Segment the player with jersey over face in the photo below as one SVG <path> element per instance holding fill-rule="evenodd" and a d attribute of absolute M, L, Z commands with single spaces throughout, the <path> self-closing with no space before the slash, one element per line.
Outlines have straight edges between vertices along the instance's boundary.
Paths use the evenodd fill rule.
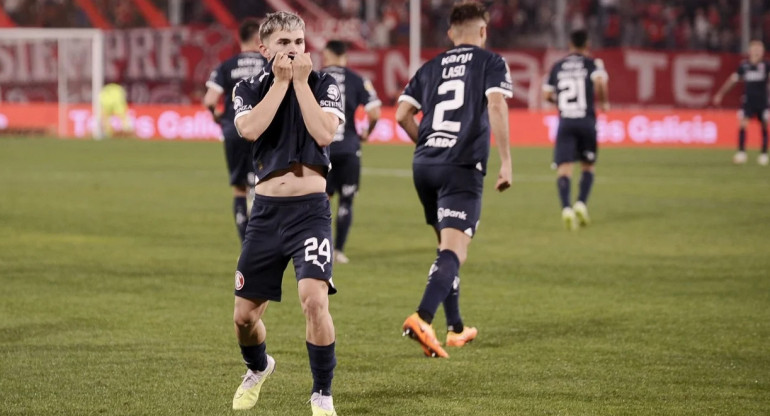
<path fill-rule="evenodd" d="M 247 206 L 247 199 L 248 189 L 254 185 L 254 170 L 251 159 L 251 143 L 239 136 L 234 125 L 234 111 L 232 103 L 232 91 L 236 83 L 243 79 L 259 74 L 265 65 L 267 60 L 259 53 L 259 21 L 252 17 L 243 21 L 239 28 L 240 46 L 241 52 L 220 64 L 211 74 L 206 84 L 208 88 L 203 100 L 203 104 L 211 113 L 215 121 L 220 124 L 223 136 L 226 160 L 230 176 L 230 184 L 233 188 L 233 213 L 239 237 L 242 243 L 244 237 L 248 219 Z M 220 112 L 216 110 L 217 103 L 224 95 L 224 110 Z"/>
<path fill-rule="evenodd" d="M 409 82 L 398 101 L 396 119 L 416 144 L 413 162 L 413 180 L 423 208 L 426 221 L 436 232 L 438 239 L 438 254 L 429 272 L 428 282 L 416 312 L 408 317 L 402 327 L 404 333 L 419 342 L 426 356 L 449 357 L 434 334 L 431 324 L 439 305 L 443 303 L 448 327 L 446 345 L 460 347 L 477 337 L 477 328 L 464 326 L 459 309 L 459 268 L 466 261 L 469 244 L 476 231 L 481 212 L 483 182 L 490 150 L 490 131 L 495 137 L 501 160 L 496 189 L 501 192 L 511 186 L 512 175 L 509 145 L 508 108 L 505 99 L 512 97 L 512 87 L 508 66 L 501 56 L 483 49 L 487 36 L 488 13 L 482 4 L 475 2 L 462 2 L 454 5 L 450 13 L 449 37 L 454 46 L 423 65 Z M 418 125 L 414 116 L 421 110 L 424 116 Z"/>
<path fill-rule="evenodd" d="M 335 78 L 339 85 L 345 107 L 345 122 L 339 126 L 330 149 L 332 168 L 327 178 L 327 193 L 330 198 L 339 193 L 339 202 L 336 220 L 336 228 L 334 250 L 334 262 L 344 264 L 350 262 L 343 251 L 352 222 L 353 212 L 353 199 L 359 190 L 361 166 L 361 142 L 366 141 L 373 130 L 380 116 L 381 103 L 371 82 L 365 79 L 347 67 L 347 47 L 344 42 L 337 40 L 330 40 L 323 51 L 323 71 Z M 359 106 L 363 106 L 368 116 L 369 126 L 359 135 L 356 130 L 354 115 Z"/>
<path fill-rule="evenodd" d="M 588 42 L 587 31 L 578 30 L 571 33 L 569 55 L 555 63 L 543 87 L 546 100 L 556 103 L 559 111 L 559 122 L 554 153 L 554 163 L 557 167 L 557 187 L 562 207 L 562 219 L 567 230 L 576 230 L 579 225 L 588 225 L 590 221 L 587 206 L 588 199 L 594 179 L 595 165 L 597 158 L 597 137 L 594 98 L 600 101 L 604 112 L 609 109 L 607 88 L 608 76 L 602 60 L 587 56 Z M 570 195 L 573 164 L 577 160 L 581 160 L 582 174 L 579 186 L 580 190 L 576 203 L 572 207 Z"/>
<path fill-rule="evenodd" d="M 758 40 L 750 41 L 748 59 L 742 62 L 734 73 L 728 78 L 720 89 L 715 95 L 713 101 L 716 106 L 720 105 L 723 97 L 738 81 L 744 81 L 744 93 L 742 99 L 742 108 L 739 113 L 740 123 L 738 146 L 738 150 L 733 159 L 734 164 L 742 164 L 746 162 L 746 128 L 750 119 L 756 117 L 761 125 L 762 137 L 761 152 L 756 161 L 762 166 L 767 166 L 770 162 L 768 155 L 768 98 L 767 85 L 770 72 L 770 61 L 764 59 L 764 44 Z"/>
<path fill-rule="evenodd" d="M 325 178 L 329 169 L 328 148 L 340 123 L 345 120 L 339 87 L 333 77 L 312 70 L 311 56 L 305 52 L 305 24 L 297 14 L 286 12 L 269 13 L 260 27 L 260 51 L 270 61 L 261 73 L 238 83 L 233 92 L 234 121 L 239 134 L 252 142 L 252 158 L 257 178 L 254 202 L 235 276 L 234 323 L 243 358 L 248 370 L 233 399 L 233 409 L 250 409 L 256 405 L 262 385 L 275 369 L 275 360 L 266 353 L 266 330 L 262 318 L 269 301 L 281 301 L 281 286 L 283 273 L 289 262 L 293 262 L 301 305 L 306 318 L 306 344 L 313 381 L 310 404 L 314 416 L 335 416 L 331 387 L 336 362 L 334 326 L 328 308 L 328 295 L 336 292 L 332 278 L 331 216 Z"/>

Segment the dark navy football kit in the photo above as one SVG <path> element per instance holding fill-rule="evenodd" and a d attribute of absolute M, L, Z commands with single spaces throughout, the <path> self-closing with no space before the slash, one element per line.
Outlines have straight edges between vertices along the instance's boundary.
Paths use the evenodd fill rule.
<path fill-rule="evenodd" d="M 329 281 L 329 294 L 337 292 L 332 281 L 331 217 L 327 195 L 322 193 L 290 197 L 271 197 L 256 195 L 236 273 L 235 296 L 280 301 L 282 276 L 289 260 L 293 260 L 297 280 L 309 277 Z M 286 169 L 297 163 L 311 167 L 326 176 L 330 166 L 328 148 L 320 147 L 306 129 L 294 88 L 291 84 L 271 123 L 251 147 L 252 159 L 258 181 L 266 179 L 274 172 Z M 266 96 L 275 79 L 269 63 L 260 74 L 237 83 L 233 94 L 234 120 L 247 114 Z M 336 115 L 342 123 L 345 119 L 340 90 L 335 80 L 326 74 L 312 71 L 308 83 L 322 110 Z"/>
<path fill-rule="evenodd" d="M 473 237 L 480 217 L 483 178 L 485 174 L 490 150 L 490 129 L 486 97 L 491 93 L 500 93 L 508 98 L 512 97 L 511 79 L 507 64 L 499 54 L 471 45 L 458 45 L 427 62 L 417 71 L 398 100 L 408 102 L 424 114 L 419 127 L 413 162 L 414 184 L 424 208 L 426 222 L 440 230 L 447 227 L 460 230 Z"/>

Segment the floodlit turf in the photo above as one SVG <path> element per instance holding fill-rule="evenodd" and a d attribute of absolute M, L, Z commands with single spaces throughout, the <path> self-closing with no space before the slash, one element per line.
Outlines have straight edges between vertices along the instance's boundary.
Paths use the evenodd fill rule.
<path fill-rule="evenodd" d="M 330 300 L 338 335 L 334 396 L 339 415 L 770 415 L 770 168 L 757 167 L 754 154 L 746 166 L 732 166 L 730 150 L 603 150 L 591 204 L 592 226 L 574 234 L 563 230 L 548 149 L 513 149 L 515 186 L 503 195 L 492 191 L 498 156 L 493 152 L 480 229 L 462 272 L 462 309 L 467 322 L 480 328 L 479 339 L 463 349 L 449 349 L 450 360 L 426 359 L 415 342 L 401 337 L 400 325 L 418 304 L 435 251 L 432 231 L 425 225 L 409 173 L 411 148 L 366 146 L 363 162 L 365 168 L 347 251 L 352 263 L 335 267 L 335 282 L 341 292 Z M 239 252 L 221 144 L 116 140 L 99 142 L 1 138 L 0 143 L 0 415 L 227 415 L 244 369 L 231 327 L 233 274 Z M 268 350 L 277 360 L 277 371 L 264 388 L 255 415 L 309 415 L 310 376 L 304 342 L 304 320 L 299 307 L 292 272 L 285 274 L 284 301 L 267 309 Z M 436 320 L 439 335 L 444 331 L 442 311 Z"/>

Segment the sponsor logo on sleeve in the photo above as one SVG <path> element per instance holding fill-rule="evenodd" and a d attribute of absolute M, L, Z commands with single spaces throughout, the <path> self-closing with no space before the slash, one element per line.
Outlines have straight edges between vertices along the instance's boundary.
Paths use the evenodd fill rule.
<path fill-rule="evenodd" d="M 240 96 L 235 96 L 233 100 L 233 107 L 236 113 L 239 113 L 253 109 L 251 105 L 244 105 L 243 100 Z"/>
<path fill-rule="evenodd" d="M 327 97 L 331 100 L 335 101 L 339 100 L 341 94 L 339 89 L 336 85 L 332 84 L 331 86 L 330 84 L 327 90 Z"/>

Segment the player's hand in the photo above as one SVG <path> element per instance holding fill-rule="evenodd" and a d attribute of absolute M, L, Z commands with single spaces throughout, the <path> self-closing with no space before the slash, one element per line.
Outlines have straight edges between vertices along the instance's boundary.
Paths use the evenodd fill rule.
<path fill-rule="evenodd" d="M 223 111 L 214 111 L 212 114 L 212 115 L 214 122 L 219 123 L 221 120 L 224 113 Z"/>
<path fill-rule="evenodd" d="M 722 96 L 718 94 L 713 97 L 713 104 L 716 106 L 720 106 L 722 100 Z"/>
<path fill-rule="evenodd" d="M 305 53 L 301 54 L 297 54 L 292 62 L 291 62 L 293 70 L 293 77 L 292 77 L 294 81 L 307 82 L 311 73 L 313 66 L 309 53 Z"/>
<path fill-rule="evenodd" d="M 608 102 L 603 102 L 602 101 L 601 106 L 602 111 L 606 113 L 607 112 L 610 110 L 610 103 Z"/>
<path fill-rule="evenodd" d="M 511 187 L 512 181 L 512 172 L 511 165 L 504 163 L 501 167 L 499 172 L 497 181 L 495 187 L 496 191 L 502 192 Z"/>
<path fill-rule="evenodd" d="M 273 63 L 273 71 L 275 75 L 275 82 L 291 82 L 293 75 L 292 59 L 286 54 L 278 52 L 275 56 Z"/>
<path fill-rule="evenodd" d="M 364 142 L 368 141 L 369 137 L 369 132 L 366 128 L 365 130 L 361 132 L 360 136 L 360 140 L 363 142 Z"/>

